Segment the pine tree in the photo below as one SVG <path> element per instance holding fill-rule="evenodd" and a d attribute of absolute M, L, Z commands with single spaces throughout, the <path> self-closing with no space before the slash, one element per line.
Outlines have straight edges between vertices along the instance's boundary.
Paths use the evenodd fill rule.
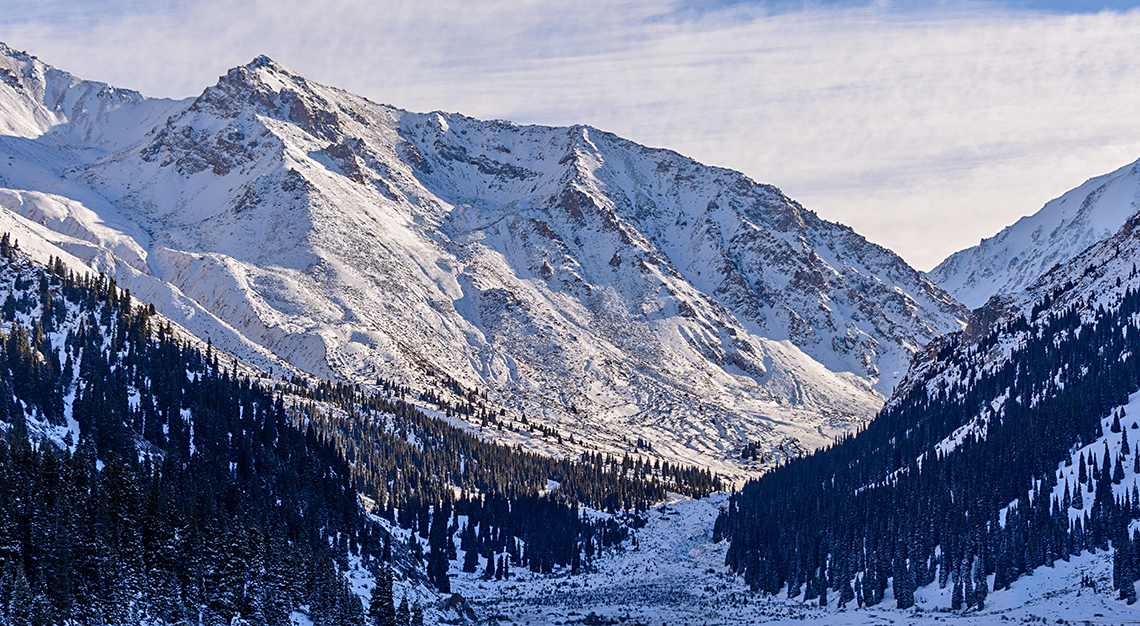
<path fill-rule="evenodd" d="M 465 525 L 461 535 L 461 548 L 465 551 L 462 571 L 468 573 L 473 573 L 477 571 L 479 565 L 478 542 L 473 528 L 470 521 Z"/>
<path fill-rule="evenodd" d="M 988 583 L 984 557 L 980 554 L 974 562 L 973 575 L 973 585 L 975 600 L 975 608 L 980 611 L 985 608 L 985 603 L 988 593 Z"/>
<path fill-rule="evenodd" d="M 7 607 L 3 607 L 11 624 L 22 626 L 26 625 L 31 626 L 31 616 L 33 599 L 31 590 L 22 566 L 14 566 L 15 574 Z"/>
<path fill-rule="evenodd" d="M 393 573 L 391 567 L 388 563 L 384 563 L 380 568 L 370 595 L 368 615 L 371 626 L 396 626 L 396 613 L 393 600 Z"/>
<path fill-rule="evenodd" d="M 406 597 L 402 597 L 398 608 L 396 612 L 395 622 L 396 626 L 409 626 L 410 622 L 410 612 L 407 599 Z"/>
<path fill-rule="evenodd" d="M 957 611 L 961 609 L 963 601 L 963 587 L 959 576 L 955 575 L 952 589 L 951 610 Z"/>
<path fill-rule="evenodd" d="M 488 555 L 486 567 L 483 574 L 483 579 L 488 580 L 495 579 L 497 571 L 494 554 L 492 553 Z"/>
<path fill-rule="evenodd" d="M 450 593 L 449 562 L 447 555 L 449 534 L 447 533 L 450 510 L 438 505 L 431 520 L 429 534 L 429 544 L 428 575 L 432 582 L 441 593 Z"/>

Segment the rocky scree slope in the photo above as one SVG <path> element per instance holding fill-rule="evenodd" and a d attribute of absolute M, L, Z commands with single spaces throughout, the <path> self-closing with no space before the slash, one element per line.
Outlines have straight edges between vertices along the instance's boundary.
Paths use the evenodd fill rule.
<path fill-rule="evenodd" d="M 763 450 L 753 469 L 799 450 L 814 448 L 873 415 L 919 348 L 940 333 L 960 328 L 966 310 L 891 252 L 868 242 L 847 227 L 820 219 L 773 187 L 587 127 L 554 128 L 479 121 L 456 114 L 407 112 L 308 81 L 264 56 L 229 72 L 192 101 L 153 100 L 72 77 L 4 47 L 0 108 L 11 135 L 0 138 L 0 199 L 12 228 L 114 277 L 164 313 L 245 358 L 365 383 L 380 375 L 413 384 L 427 376 L 446 376 L 601 449 L 628 449 L 636 438 L 662 456 L 734 471 L 751 465 L 738 457 L 746 443 Z"/>

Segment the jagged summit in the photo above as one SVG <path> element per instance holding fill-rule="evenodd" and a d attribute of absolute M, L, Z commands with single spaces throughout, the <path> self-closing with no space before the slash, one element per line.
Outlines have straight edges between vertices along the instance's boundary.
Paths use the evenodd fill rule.
<path fill-rule="evenodd" d="M 732 473 L 751 466 L 738 455 L 749 444 L 768 450 L 811 449 L 870 417 L 903 374 L 914 352 L 937 334 L 961 327 L 966 310 L 891 252 L 868 242 L 849 228 L 823 220 L 770 185 L 585 126 L 557 128 L 472 119 L 458 114 L 408 112 L 311 82 L 264 56 L 228 72 L 196 98 L 177 102 L 142 99 L 114 110 L 122 118 L 63 116 L 52 122 L 59 137 L 50 168 L 24 145 L 7 151 L 20 166 L 0 176 L 13 225 L 105 272 L 165 313 L 249 358 L 276 359 L 320 376 L 368 382 L 381 375 L 411 384 L 440 375 L 493 395 L 512 410 L 551 424 L 601 449 L 624 450 L 639 438 L 664 457 L 702 462 Z M 50 112 L 42 103 L 10 89 L 0 92 L 0 107 L 17 105 Z M 94 145 L 72 129 L 85 124 L 106 141 Z M 130 130 L 117 131 L 110 119 L 135 121 Z"/>
<path fill-rule="evenodd" d="M 85 80 L 50 66 L 31 55 L 0 44 L 0 136 L 10 146 L 14 137 L 35 140 L 46 150 L 71 150 L 68 160 L 88 161 L 94 152 L 116 150 L 137 142 L 159 121 L 181 103 L 172 100 L 148 98 L 133 90 L 117 88 L 101 82 Z M 36 160 L 43 162 L 52 158 L 41 154 Z"/>
<path fill-rule="evenodd" d="M 269 57 L 265 55 L 259 55 L 244 67 L 248 69 L 269 68 L 281 68 L 278 64 Z"/>

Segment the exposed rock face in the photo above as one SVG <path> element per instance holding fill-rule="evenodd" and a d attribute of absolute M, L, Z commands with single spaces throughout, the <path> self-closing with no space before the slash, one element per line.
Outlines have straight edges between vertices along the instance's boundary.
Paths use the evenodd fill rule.
<path fill-rule="evenodd" d="M 938 334 L 961 327 L 966 310 L 890 252 L 843 226 L 822 220 L 774 188 L 728 170 L 707 167 L 670 151 L 647 148 L 590 127 L 553 128 L 478 121 L 455 114 L 413 114 L 310 82 L 264 57 L 231 71 L 193 101 L 169 103 L 141 134 L 93 151 L 79 139 L 55 149 L 64 185 L 46 189 L 44 172 L 29 170 L 3 183 L 13 189 L 57 193 L 62 212 L 84 232 L 111 229 L 76 256 L 93 263 L 111 234 L 139 248 L 131 272 L 113 256 L 101 263 L 192 330 L 202 309 L 245 342 L 312 373 L 372 382 L 377 374 L 414 382 L 441 371 L 600 447 L 620 448 L 624 437 L 649 439 L 661 455 L 735 469 L 734 455 L 747 442 L 778 444 L 793 436 L 811 448 L 871 416 L 904 372 L 913 353 Z M 30 138 L 84 126 L 107 133 L 81 114 L 58 115 L 4 79 L 0 102 L 33 111 L 20 119 L 43 119 Z M 138 275 L 165 286 L 179 297 L 172 299 Z M 35 201 L 11 210 L 28 218 Z M 29 160 L 32 154 L 8 150 L 14 158 Z M 10 50 L 0 65 L 13 71 Z"/>

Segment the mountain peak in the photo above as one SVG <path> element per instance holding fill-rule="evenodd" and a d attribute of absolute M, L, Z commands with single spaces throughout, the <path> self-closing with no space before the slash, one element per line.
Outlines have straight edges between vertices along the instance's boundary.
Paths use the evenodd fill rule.
<path fill-rule="evenodd" d="M 281 67 L 272 59 L 265 55 L 259 55 L 244 67 L 251 69 L 268 68 L 276 68 Z"/>
<path fill-rule="evenodd" d="M 315 92 L 318 86 L 264 55 L 260 55 L 247 64 L 232 68 L 213 85 L 205 89 L 179 117 L 184 121 L 200 114 L 229 123 L 246 114 L 261 115 L 299 123 L 313 135 L 333 140 L 336 134 L 311 120 L 315 115 L 323 121 L 332 115 L 319 115 L 328 105 L 327 100 Z M 178 120 L 172 119 L 169 124 L 176 124 Z M 204 119 L 194 123 L 208 123 Z"/>
<path fill-rule="evenodd" d="M 237 71 L 244 76 L 256 75 L 264 81 L 271 76 L 288 81 L 302 84 L 307 83 L 306 79 L 290 69 L 266 55 L 259 55 L 246 65 L 230 70 L 231 74 Z"/>
<path fill-rule="evenodd" d="M 246 100 L 238 94 L 244 93 L 247 97 L 251 94 L 278 94 L 285 90 L 305 91 L 309 85 L 306 79 L 265 55 L 259 55 L 247 64 L 231 68 L 226 74 L 220 77 L 217 84 L 206 89 L 202 95 L 208 98 L 212 97 L 210 93 L 220 91 L 228 99 L 238 96 L 237 100 Z"/>

